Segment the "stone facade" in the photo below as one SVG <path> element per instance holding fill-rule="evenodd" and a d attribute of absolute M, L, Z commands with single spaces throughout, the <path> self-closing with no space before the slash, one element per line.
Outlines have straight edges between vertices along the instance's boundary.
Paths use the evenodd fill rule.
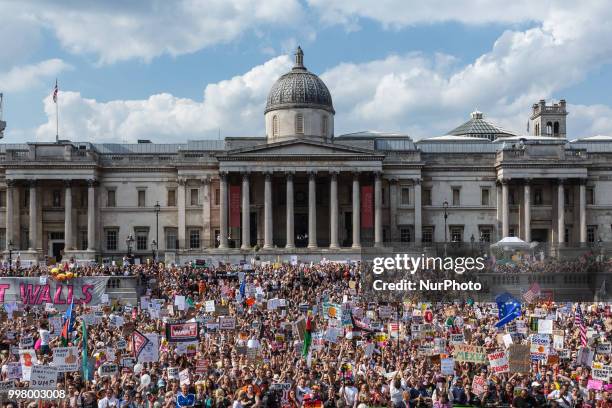
<path fill-rule="evenodd" d="M 194 141 L 176 144 L 102 144 L 73 142 L 0 144 L 0 244 L 9 256 L 40 260 L 46 257 L 73 256 L 80 259 L 119 258 L 129 252 L 143 259 L 157 254 L 178 261 L 204 257 L 245 257 L 258 249 L 261 256 L 273 257 L 295 253 L 345 258 L 355 255 L 363 245 L 385 246 L 395 242 L 425 246 L 440 242 L 493 242 L 507 235 L 566 247 L 612 241 L 612 138 L 598 136 L 569 142 L 566 137 L 565 102 L 548 106 L 543 101 L 533 106 L 530 135 L 518 136 L 487 123 L 479 111 L 450 135 L 414 141 L 408 135 L 367 132 L 333 136 L 334 107 L 319 78 L 309 73 L 308 80 L 317 86 L 294 89 L 282 82 L 285 97 L 269 97 L 265 113 L 267 138 L 227 138 L 222 141 Z M 295 71 L 304 76 L 303 56 L 298 49 Z M 297 113 L 306 121 L 301 133 L 294 131 Z M 274 135 L 272 117 L 282 117 L 281 130 Z M 287 80 L 287 74 L 278 81 L 299 83 L 298 79 Z M 321 115 L 327 115 L 327 126 L 321 125 Z M 550 121 L 554 125 L 545 132 L 541 129 Z"/>

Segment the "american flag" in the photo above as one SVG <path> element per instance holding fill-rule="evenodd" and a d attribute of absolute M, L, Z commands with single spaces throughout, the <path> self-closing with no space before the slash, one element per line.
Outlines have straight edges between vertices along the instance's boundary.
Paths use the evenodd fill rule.
<path fill-rule="evenodd" d="M 586 327 L 584 322 L 584 318 L 580 305 L 577 305 L 575 315 L 575 325 L 579 325 L 581 342 L 582 347 L 586 347 L 587 345 Z"/>
<path fill-rule="evenodd" d="M 53 93 L 53 102 L 56 103 L 57 103 L 58 92 L 59 90 L 57 80 L 56 78 L 56 81 Z"/>
<path fill-rule="evenodd" d="M 524 300 L 529 304 L 533 303 L 541 294 L 541 290 L 540 285 L 536 282 L 535 281 L 523 295 Z"/>

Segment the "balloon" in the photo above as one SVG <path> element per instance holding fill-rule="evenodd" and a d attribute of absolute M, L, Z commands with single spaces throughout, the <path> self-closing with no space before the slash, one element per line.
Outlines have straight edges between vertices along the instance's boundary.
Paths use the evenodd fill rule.
<path fill-rule="evenodd" d="M 145 387 L 149 385 L 151 382 L 151 377 L 147 374 L 145 374 L 141 376 L 141 385 Z"/>
<path fill-rule="evenodd" d="M 135 374 L 139 374 L 143 369 L 144 368 L 142 364 L 138 363 L 140 364 L 136 364 L 133 369 Z M 150 382 L 150 377 L 149 380 Z"/>
<path fill-rule="evenodd" d="M 55 267 L 51 269 L 51 273 L 55 275 L 56 274 L 60 271 L 59 270 L 57 267 Z"/>

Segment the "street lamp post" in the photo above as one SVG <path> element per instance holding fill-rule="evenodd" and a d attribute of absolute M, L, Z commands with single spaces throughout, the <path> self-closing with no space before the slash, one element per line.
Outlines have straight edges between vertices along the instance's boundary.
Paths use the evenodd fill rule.
<path fill-rule="evenodd" d="M 447 211 L 448 207 L 448 202 L 446 201 L 445 200 L 443 204 L 444 214 L 444 241 L 446 244 L 447 240 L 447 221 L 448 215 Z"/>
<path fill-rule="evenodd" d="M 134 241 L 134 239 L 132 235 L 131 234 L 127 237 L 126 241 L 127 249 L 127 257 L 130 258 L 131 256 L 132 248 L 132 244 Z"/>
<path fill-rule="evenodd" d="M 13 244 L 12 240 L 9 240 L 8 244 L 9 258 L 9 274 L 12 270 L 12 258 Z"/>
<path fill-rule="evenodd" d="M 154 263 L 157 263 L 157 256 L 158 244 L 156 240 L 153 240 L 152 243 L 152 248 Z"/>
<path fill-rule="evenodd" d="M 472 234 L 470 239 L 471 245 L 471 251 L 473 257 L 474 250 L 474 246 L 475 238 L 473 234 Z"/>
<path fill-rule="evenodd" d="M 159 201 L 157 201 L 154 207 L 154 209 L 156 217 L 156 239 L 154 242 L 156 247 L 155 252 L 155 259 L 154 257 L 155 262 L 157 262 L 157 258 L 159 243 L 159 220 L 160 206 Z"/>

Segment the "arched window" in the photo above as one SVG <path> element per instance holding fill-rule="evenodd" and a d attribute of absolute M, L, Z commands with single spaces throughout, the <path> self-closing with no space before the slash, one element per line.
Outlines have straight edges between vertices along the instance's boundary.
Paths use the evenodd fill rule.
<path fill-rule="evenodd" d="M 546 127 L 546 135 L 551 137 L 553 128 L 552 122 L 547 122 Z"/>
<path fill-rule="evenodd" d="M 328 119 L 327 115 L 323 114 L 322 119 L 321 132 L 323 136 L 326 136 L 328 131 Z"/>
<path fill-rule="evenodd" d="M 272 132 L 274 137 L 277 137 L 279 132 L 278 119 L 278 118 L 275 114 L 272 119 Z"/>
<path fill-rule="evenodd" d="M 297 113 L 295 119 L 295 130 L 296 134 L 303 134 L 304 132 L 304 119 L 303 114 L 299 113 Z"/>
<path fill-rule="evenodd" d="M 534 130 L 534 134 L 537 136 L 539 136 L 539 124 L 535 124 Z"/>
<path fill-rule="evenodd" d="M 559 136 L 559 122 L 554 122 L 553 131 L 553 135 L 555 136 Z"/>

